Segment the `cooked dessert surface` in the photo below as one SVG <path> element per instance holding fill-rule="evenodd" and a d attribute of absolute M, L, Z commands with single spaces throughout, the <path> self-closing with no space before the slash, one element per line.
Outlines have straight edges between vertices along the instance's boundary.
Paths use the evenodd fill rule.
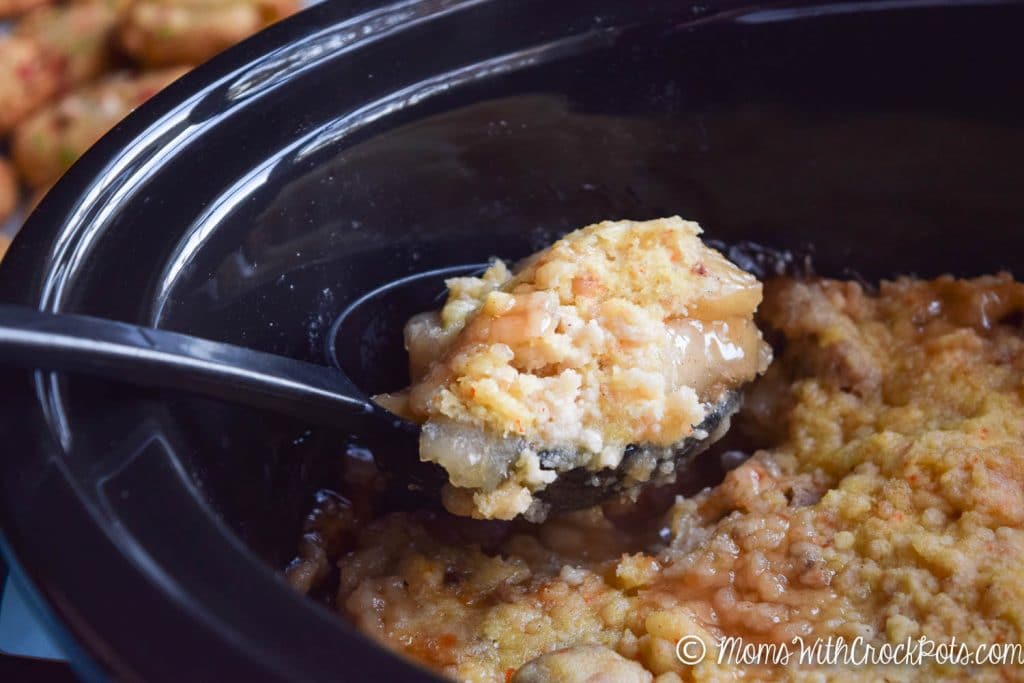
<path fill-rule="evenodd" d="M 749 388 L 737 428 L 761 448 L 716 486 L 689 498 L 680 497 L 646 526 L 636 527 L 611 507 L 554 517 L 542 524 L 483 522 L 430 513 L 395 513 L 327 535 L 337 544 L 333 555 L 318 540 L 289 573 L 300 588 L 309 588 L 338 568 L 336 605 L 363 633 L 459 681 L 576 681 L 597 663 L 615 680 L 758 680 L 781 679 L 935 680 L 944 679 L 1016 680 L 1024 677 L 1018 666 L 960 668 L 927 661 L 916 667 L 811 668 L 802 664 L 758 667 L 716 663 L 714 644 L 723 636 L 740 636 L 754 643 L 788 643 L 795 637 L 859 636 L 876 645 L 924 636 L 940 643 L 1020 643 L 1024 612 L 1024 340 L 1018 319 L 1024 303 L 1024 286 L 1002 275 L 971 280 L 897 280 L 870 294 L 854 282 L 777 280 L 767 283 L 762 323 L 780 338 L 781 353 L 766 375 Z M 683 635 L 700 635 L 711 653 L 699 665 L 685 666 L 676 656 L 675 645 Z"/>
<path fill-rule="evenodd" d="M 676 217 L 644 222 L 620 221 L 596 224 L 574 232 L 526 260 L 514 273 L 499 261 L 480 277 L 449 280 L 449 298 L 441 312 L 414 317 L 405 331 L 415 383 L 405 396 L 381 401 L 422 423 L 421 458 L 443 465 L 450 478 L 445 504 L 454 512 L 504 520 L 537 508 L 533 494 L 555 480 L 560 472 L 582 466 L 594 470 L 617 467 L 630 443 L 665 448 L 689 438 L 725 390 L 739 386 L 764 370 L 771 355 L 752 319 L 763 293 L 760 282 L 702 243 L 698 225 Z"/>

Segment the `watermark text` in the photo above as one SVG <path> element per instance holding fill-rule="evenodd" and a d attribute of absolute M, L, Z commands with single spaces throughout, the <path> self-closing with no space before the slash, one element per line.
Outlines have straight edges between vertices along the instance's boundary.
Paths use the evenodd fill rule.
<path fill-rule="evenodd" d="M 908 638 L 900 642 L 876 642 L 860 637 L 850 639 L 839 636 L 811 639 L 798 636 L 787 642 L 755 642 L 732 636 L 710 643 L 695 635 L 686 635 L 676 643 L 676 657 L 685 665 L 696 665 L 711 656 L 721 665 L 747 666 L 764 665 L 786 666 L 791 665 L 860 667 L 858 666 L 919 666 L 926 664 L 949 666 L 1024 665 L 1024 645 L 1017 643 L 967 644 L 954 638 L 940 642 L 926 637 Z"/>

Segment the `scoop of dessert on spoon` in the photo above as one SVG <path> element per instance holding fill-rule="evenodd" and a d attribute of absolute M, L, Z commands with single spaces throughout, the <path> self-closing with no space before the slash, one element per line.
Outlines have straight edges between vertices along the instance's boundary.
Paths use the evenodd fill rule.
<path fill-rule="evenodd" d="M 752 319 L 762 296 L 761 283 L 702 242 L 697 224 L 676 217 L 642 222 L 608 221 L 577 230 L 520 263 L 513 273 L 499 260 L 478 276 L 447 279 L 448 296 L 440 310 L 412 316 L 403 331 L 412 384 L 403 391 L 375 396 L 377 402 L 420 425 L 419 458 L 442 466 L 447 473 L 442 502 L 453 513 L 481 518 L 542 520 L 550 511 L 588 506 L 616 494 L 634 494 L 643 484 L 672 481 L 678 466 L 722 436 L 739 404 L 739 388 L 766 369 L 772 354 Z"/>

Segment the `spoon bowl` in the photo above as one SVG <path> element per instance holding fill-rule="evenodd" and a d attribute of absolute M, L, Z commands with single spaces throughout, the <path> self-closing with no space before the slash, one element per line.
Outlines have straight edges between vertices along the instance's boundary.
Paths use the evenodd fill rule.
<path fill-rule="evenodd" d="M 480 275 L 489 264 L 481 263 L 442 268 L 415 274 L 389 282 L 357 298 L 338 315 L 327 334 L 324 345 L 327 364 L 341 370 L 359 387 L 369 395 L 396 391 L 409 385 L 408 360 L 404 345 L 403 330 L 406 323 L 412 316 L 425 311 L 438 309 L 443 305 L 446 293 L 445 283 L 448 278 Z"/>

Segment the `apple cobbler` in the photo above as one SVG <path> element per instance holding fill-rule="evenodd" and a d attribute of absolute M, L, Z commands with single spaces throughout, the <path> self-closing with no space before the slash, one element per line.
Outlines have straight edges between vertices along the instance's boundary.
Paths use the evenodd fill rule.
<path fill-rule="evenodd" d="M 368 497 L 374 475 L 366 462 L 352 459 L 341 494 L 323 494 L 287 576 L 299 590 L 324 596 L 366 635 L 452 679 L 464 681 L 712 681 L 740 679 L 1013 680 L 1024 678 L 1017 666 L 963 668 L 928 661 L 917 667 L 743 666 L 717 663 L 714 645 L 729 635 L 764 644 L 839 635 L 878 644 L 925 636 L 939 642 L 1018 643 L 1024 626 L 1024 343 L 1019 314 L 1024 307 L 1024 285 L 1002 274 L 969 280 L 899 278 L 870 290 L 857 282 L 810 278 L 767 279 L 757 321 L 777 353 L 767 373 L 749 385 L 729 436 L 702 458 L 717 458 L 733 466 L 719 483 L 681 496 L 681 485 L 649 488 L 636 500 L 548 518 L 545 522 L 474 520 L 433 509 L 378 512 Z M 676 655 L 676 642 L 691 634 L 709 643 L 709 655 L 697 665 L 684 665 Z M 466 286 L 500 292 L 507 275 L 499 271 Z"/>

